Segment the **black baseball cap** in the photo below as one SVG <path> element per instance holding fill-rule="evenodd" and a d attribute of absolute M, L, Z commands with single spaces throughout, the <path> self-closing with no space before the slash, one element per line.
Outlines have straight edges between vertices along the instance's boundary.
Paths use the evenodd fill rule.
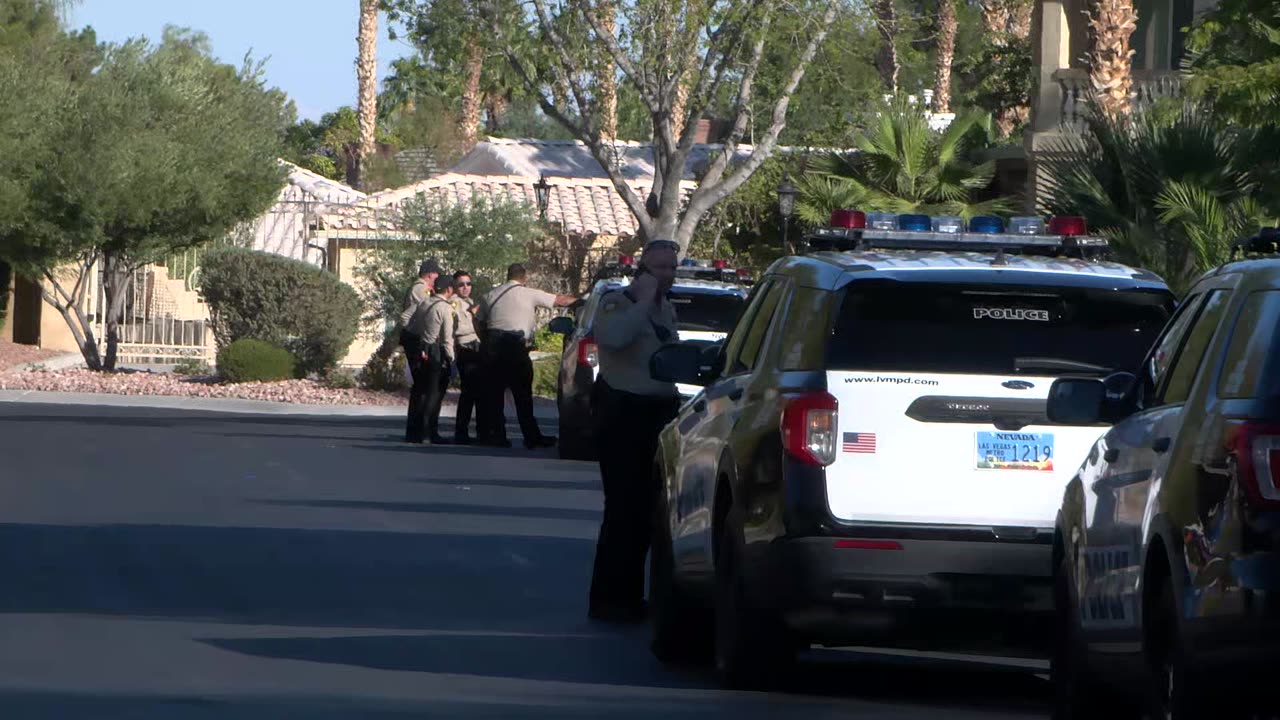
<path fill-rule="evenodd" d="M 434 291 L 438 293 L 454 288 L 454 280 L 452 276 L 445 274 L 441 274 L 434 280 Z"/>
<path fill-rule="evenodd" d="M 434 258 L 430 258 L 421 263 L 419 270 L 419 276 L 430 273 L 441 274 L 443 271 L 438 261 Z"/>

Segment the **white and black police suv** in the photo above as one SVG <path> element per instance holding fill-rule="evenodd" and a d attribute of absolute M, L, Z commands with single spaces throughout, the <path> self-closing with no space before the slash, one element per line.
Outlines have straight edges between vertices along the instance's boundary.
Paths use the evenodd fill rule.
<path fill-rule="evenodd" d="M 725 341 L 709 352 L 672 345 L 654 355 L 654 377 L 705 386 L 664 430 L 653 470 L 662 489 L 651 560 L 653 651 L 664 660 L 685 660 L 713 650 L 719 675 L 730 686 L 758 686 L 809 645 L 878 645 L 915 648 L 1047 652 L 1053 609 L 1051 554 L 1055 519 L 1066 484 L 1105 427 L 1054 424 L 1046 416 L 1046 396 L 1055 378 L 1063 374 L 1103 376 L 1135 364 L 1168 320 L 1175 299 L 1159 276 L 1106 260 L 1106 241 L 1087 235 L 1082 218 L 973 219 L 836 211 L 829 226 L 806 238 L 811 253 L 777 260 L 754 285 L 742 317 Z"/>
<path fill-rule="evenodd" d="M 567 459 L 594 459 L 590 401 L 592 389 L 599 372 L 597 348 L 592 332 L 601 297 L 606 293 L 627 287 L 633 277 L 635 257 L 622 254 L 617 261 L 604 267 L 577 312 L 576 319 L 565 317 L 554 319 L 548 328 L 565 336 L 557 393 L 560 457 Z M 675 307 L 680 342 L 703 348 L 722 341 L 740 317 L 752 281 L 748 270 L 730 268 L 725 260 L 701 261 L 685 258 L 677 268 L 676 280 L 667 297 Z M 678 388 L 685 399 L 694 394 L 699 388 L 683 384 Z"/>

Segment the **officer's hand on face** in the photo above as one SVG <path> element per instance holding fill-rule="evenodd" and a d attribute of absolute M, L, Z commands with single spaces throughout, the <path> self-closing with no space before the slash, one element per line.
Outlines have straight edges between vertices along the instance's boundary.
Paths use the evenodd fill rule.
<path fill-rule="evenodd" d="M 635 277 L 630 286 L 631 292 L 636 301 L 641 303 L 653 301 L 657 295 L 659 287 L 659 281 L 652 273 L 642 273 Z"/>

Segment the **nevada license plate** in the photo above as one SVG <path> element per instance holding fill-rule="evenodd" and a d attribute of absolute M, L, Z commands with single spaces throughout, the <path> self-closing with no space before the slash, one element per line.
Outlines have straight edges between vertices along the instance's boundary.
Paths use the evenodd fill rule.
<path fill-rule="evenodd" d="M 1054 435 L 1049 433 L 997 432 L 977 432 L 976 437 L 976 465 L 977 469 L 1052 471 L 1054 455 Z"/>

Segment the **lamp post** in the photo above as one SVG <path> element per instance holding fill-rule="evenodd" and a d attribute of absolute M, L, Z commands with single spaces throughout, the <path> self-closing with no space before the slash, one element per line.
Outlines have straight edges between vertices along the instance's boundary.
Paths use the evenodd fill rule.
<path fill-rule="evenodd" d="M 550 185 L 547 181 L 544 174 L 534 186 L 535 197 L 540 217 L 544 222 L 547 217 L 547 210 L 549 198 Z"/>
<path fill-rule="evenodd" d="M 791 254 L 789 239 L 789 225 L 790 219 L 794 212 L 796 198 L 799 190 L 790 182 L 789 174 L 785 173 L 782 182 L 777 188 L 779 212 L 784 221 L 783 244 L 783 254 Z"/>

